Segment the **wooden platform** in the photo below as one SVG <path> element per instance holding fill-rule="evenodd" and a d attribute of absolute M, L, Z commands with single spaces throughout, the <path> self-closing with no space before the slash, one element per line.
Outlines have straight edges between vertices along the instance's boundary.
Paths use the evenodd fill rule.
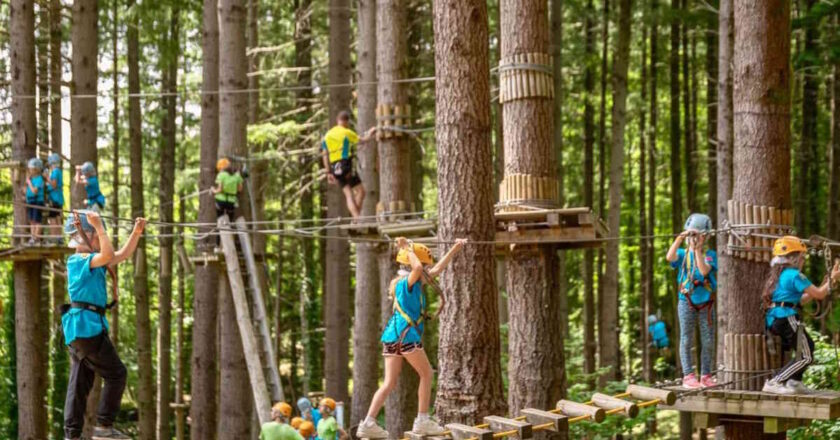
<path fill-rule="evenodd" d="M 753 391 L 723 390 L 709 390 L 701 393 L 678 398 L 675 404 L 671 406 L 662 405 L 662 409 L 670 409 L 684 412 L 786 419 L 825 420 L 840 418 L 840 392 L 834 391 L 816 391 L 812 394 L 802 395 L 782 395 Z M 678 391 L 686 391 L 680 387 L 669 387 L 668 389 Z"/>
<path fill-rule="evenodd" d="M 400 236 L 407 237 L 422 237 L 435 236 L 436 226 L 435 220 L 423 219 L 408 219 L 388 222 L 369 222 L 349 223 L 340 225 L 339 229 L 346 231 L 350 236 L 379 237 L 388 237 L 395 238 Z"/>
<path fill-rule="evenodd" d="M 560 248 L 566 249 L 599 247 L 607 234 L 607 228 L 603 221 L 592 213 L 591 209 L 586 207 L 571 208 L 526 210 L 499 212 L 495 214 L 497 225 L 496 241 L 500 242 L 500 247 L 509 248 L 510 243 L 519 246 L 533 244 L 555 244 Z"/>
<path fill-rule="evenodd" d="M 69 247 L 52 245 L 52 246 L 41 245 L 37 246 L 24 246 L 0 248 L 0 261 L 27 261 L 50 260 L 59 260 L 63 259 L 68 255 L 74 253 L 74 249 Z"/>

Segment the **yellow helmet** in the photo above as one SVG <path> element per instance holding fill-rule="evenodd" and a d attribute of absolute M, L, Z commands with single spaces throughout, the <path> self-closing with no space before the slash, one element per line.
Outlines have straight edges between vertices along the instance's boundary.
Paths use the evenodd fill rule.
<path fill-rule="evenodd" d="M 302 424 L 305 421 L 300 417 L 295 417 L 291 419 L 290 424 L 294 429 L 300 429 Z"/>
<path fill-rule="evenodd" d="M 309 421 L 304 421 L 300 424 L 299 433 L 302 437 L 307 438 L 311 437 L 315 433 L 315 428 L 313 423 Z"/>
<path fill-rule="evenodd" d="M 797 252 L 806 252 L 807 249 L 803 242 L 798 238 L 794 236 L 784 236 L 784 237 L 777 239 L 774 244 L 773 251 L 773 256 L 782 256 Z"/>
<path fill-rule="evenodd" d="M 292 406 L 285 402 L 277 402 L 272 408 L 273 411 L 276 411 L 286 418 L 290 417 L 292 413 Z"/>
<path fill-rule="evenodd" d="M 336 403 L 334 399 L 328 397 L 324 397 L 326 398 L 321 399 L 319 404 L 322 406 L 326 406 L 328 408 L 332 411 L 334 411 L 336 407 Z"/>
<path fill-rule="evenodd" d="M 221 171 L 228 168 L 230 165 L 230 160 L 226 158 L 222 158 L 217 161 L 216 167 L 217 171 Z"/>
<path fill-rule="evenodd" d="M 430 265 L 435 263 L 431 252 L 427 246 L 419 243 L 413 243 L 412 248 L 414 253 L 418 258 L 422 264 Z M 396 258 L 396 262 L 402 265 L 410 265 L 410 262 L 407 249 L 400 249 Z"/>

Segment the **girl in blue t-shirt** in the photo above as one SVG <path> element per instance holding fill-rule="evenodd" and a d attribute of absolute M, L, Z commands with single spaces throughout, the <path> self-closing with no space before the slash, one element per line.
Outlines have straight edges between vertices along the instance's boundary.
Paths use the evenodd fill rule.
<path fill-rule="evenodd" d="M 43 216 L 43 207 L 45 203 L 45 186 L 44 179 L 42 175 L 43 164 L 40 158 L 33 158 L 28 161 L 27 168 L 27 175 L 25 193 L 27 208 L 27 213 L 31 231 L 31 237 L 28 244 L 33 245 L 37 244 L 40 239 Z"/>
<path fill-rule="evenodd" d="M 764 392 L 780 394 L 802 394 L 810 392 L 802 383 L 803 373 L 813 361 L 814 342 L 800 322 L 799 310 L 802 304 L 814 300 L 824 299 L 829 292 L 831 283 L 840 279 L 840 262 L 836 262 L 832 270 L 820 287 L 815 287 L 801 271 L 805 258 L 806 247 L 797 237 L 785 236 L 775 241 L 770 275 L 765 285 L 762 297 L 766 311 L 765 322 L 769 332 L 780 337 L 783 351 L 796 347 L 796 356 L 771 379 L 766 382 L 763 388 Z"/>
<path fill-rule="evenodd" d="M 421 244 L 411 242 L 401 236 L 396 241 L 398 252 L 396 260 L 401 267 L 397 277 L 390 283 L 389 295 L 394 301 L 394 312 L 387 324 L 381 338 L 384 347 L 383 354 L 385 358 L 385 380 L 372 399 L 366 418 L 359 426 L 356 438 L 381 439 L 388 438 L 388 432 L 377 425 L 376 418 L 388 395 L 396 387 L 404 359 L 414 368 L 420 378 L 418 394 L 418 414 L 413 426 L 413 432 L 425 436 L 440 435 L 445 431 L 437 422 L 429 417 L 429 410 L 433 372 L 422 344 L 423 322 L 426 318 L 427 304 L 422 284 L 441 273 L 466 243 L 466 239 L 459 239 L 439 262 L 427 270 L 434 262 L 429 248 Z"/>
<path fill-rule="evenodd" d="M 75 178 L 76 184 L 83 184 L 85 189 L 87 208 L 98 211 L 104 210 L 105 202 L 105 197 L 101 192 L 95 167 L 93 163 L 88 161 L 82 165 L 76 167 L 77 172 Z"/>
<path fill-rule="evenodd" d="M 48 156 L 49 171 L 46 175 L 46 203 L 49 209 L 45 210 L 45 215 L 54 232 L 55 239 L 58 244 L 62 243 L 61 233 L 62 215 L 62 211 L 64 206 L 63 183 L 63 172 L 61 162 L 61 158 L 57 153 L 53 153 Z"/>

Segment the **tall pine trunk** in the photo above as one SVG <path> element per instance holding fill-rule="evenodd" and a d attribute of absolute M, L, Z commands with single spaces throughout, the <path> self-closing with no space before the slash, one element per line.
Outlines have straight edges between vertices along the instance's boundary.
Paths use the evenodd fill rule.
<path fill-rule="evenodd" d="M 657 188 L 656 169 L 658 153 L 657 140 L 658 116 L 658 87 L 659 70 L 657 65 L 659 60 L 658 55 L 659 31 L 659 0 L 651 0 L 650 73 L 650 94 L 649 101 L 650 123 L 648 130 L 648 145 L 649 151 L 648 158 L 647 195 L 648 199 L 647 206 L 648 232 L 651 237 L 645 241 L 647 250 L 646 259 L 647 272 L 645 274 L 649 279 L 645 286 L 646 290 L 644 294 L 646 300 L 645 307 L 648 315 L 656 311 L 654 266 L 656 259 L 655 241 L 653 237 L 656 233 L 656 192 Z M 653 354 L 649 350 L 646 364 L 645 379 L 649 382 L 653 381 Z"/>
<path fill-rule="evenodd" d="M 670 157 L 671 195 L 672 208 L 671 213 L 672 232 L 676 233 L 681 230 L 682 212 L 682 184 L 680 156 L 680 92 L 679 63 L 680 29 L 679 21 L 680 11 L 680 0 L 671 0 L 670 35 L 669 78 L 670 86 Z"/>
<path fill-rule="evenodd" d="M 98 90 L 98 2 L 94 0 L 78 0 L 73 2 L 71 35 L 72 45 L 72 68 L 73 86 L 72 91 L 74 95 L 87 95 L 84 97 L 73 99 L 71 115 L 71 165 L 81 165 L 88 160 L 98 167 L 96 146 L 97 138 L 97 100 L 95 96 Z M 71 184 L 71 207 L 78 208 L 85 206 L 86 195 L 83 185 Z M 75 168 L 71 166 L 71 173 L 75 173 Z"/>
<path fill-rule="evenodd" d="M 466 237 L 472 240 L 493 240 L 495 234 L 492 159 L 490 108 L 488 17 L 486 3 L 480 0 L 441 0 L 434 3 L 436 98 L 436 142 L 438 147 L 439 223 L 439 237 L 445 241 Z M 494 264 L 476 264 L 494 260 L 493 247 L 468 245 L 443 274 L 442 287 L 448 294 L 447 305 L 441 317 L 439 351 L 439 371 L 436 412 L 446 422 L 476 423 L 486 415 L 502 413 L 505 407 L 500 361 L 500 341 Z M 474 319 L 462 320 L 463 313 L 469 313 Z"/>
<path fill-rule="evenodd" d="M 379 374 L 379 332 L 380 302 L 378 257 L 378 244 L 359 242 L 356 246 L 356 281 L 353 347 L 353 392 L 351 408 L 353 412 L 352 425 L 364 419 L 367 408 L 378 386 Z M 376 0 L 359 0 L 358 7 L 357 67 L 359 73 L 357 128 L 360 133 L 376 125 L 375 109 L 377 100 L 376 79 Z M 379 189 L 376 148 L 371 145 L 357 151 L 359 174 L 365 186 L 366 193 L 361 212 L 362 217 L 374 215 L 379 197 Z"/>
<path fill-rule="evenodd" d="M 685 173 L 686 204 L 689 211 L 694 213 L 697 209 L 696 200 L 696 181 L 697 177 L 695 155 L 696 147 L 694 142 L 691 119 L 692 111 L 692 87 L 691 78 L 692 74 L 688 30 L 688 22 L 684 20 L 680 28 L 680 43 L 682 50 L 680 60 L 681 64 L 682 78 L 683 132 L 682 130 L 684 153 L 683 158 Z M 681 0 L 680 18 L 689 13 L 688 0 Z"/>
<path fill-rule="evenodd" d="M 595 71 L 595 39 L 593 19 L 594 11 L 593 0 L 588 0 L 587 4 L 584 24 L 585 44 L 584 107 L 584 205 L 594 209 L 594 146 L 595 142 L 594 107 L 592 101 L 594 93 Z M 595 256 L 595 251 L 587 248 L 584 252 L 583 274 L 584 290 L 583 294 L 584 358 L 584 373 L 588 375 L 594 374 L 596 366 L 596 360 L 597 340 L 595 334 L 595 288 L 594 284 Z M 594 387 L 594 382 L 590 382 L 590 386 Z"/>
<path fill-rule="evenodd" d="M 707 18 L 705 43 L 706 55 L 705 59 L 706 79 L 706 161 L 708 184 L 708 204 L 706 210 L 712 219 L 715 226 L 719 225 L 717 205 L 718 205 L 717 183 L 716 148 L 718 99 L 717 94 L 718 68 L 718 36 L 716 28 L 717 22 L 717 15 L 709 15 Z"/>
<path fill-rule="evenodd" d="M 120 176 L 119 168 L 120 146 L 119 90 L 118 25 L 119 21 L 118 2 L 113 0 L 112 7 L 112 50 L 113 64 L 112 73 L 113 101 L 112 122 L 113 126 L 112 141 L 112 183 L 111 214 L 115 219 L 119 217 L 119 198 Z M 116 349 L 119 350 L 120 334 L 119 306 L 111 309 L 110 335 Z M 115 220 L 112 226 L 112 244 L 115 249 L 119 248 L 118 224 Z M 114 282 L 119 282 L 119 271 L 117 268 Z"/>
<path fill-rule="evenodd" d="M 647 266 L 648 241 L 646 237 L 649 233 L 646 205 L 647 201 L 647 168 L 648 154 L 646 142 L 647 130 L 646 109 L 643 105 L 639 110 L 639 189 L 638 200 L 639 234 L 642 238 L 639 244 L 640 282 L 641 311 L 638 322 L 640 338 L 639 347 L 642 357 L 642 373 L 645 381 L 649 381 L 651 368 L 650 355 L 650 345 L 651 341 L 646 318 L 651 312 L 650 308 L 651 298 L 647 297 L 648 289 L 648 284 L 651 280 L 653 273 Z M 649 71 L 647 64 L 648 48 L 647 43 L 649 30 L 647 25 L 648 21 L 645 21 L 641 43 L 642 47 L 641 62 L 641 102 L 648 102 L 647 82 Z M 645 16 L 649 19 L 648 10 L 645 10 Z"/>
<path fill-rule="evenodd" d="M 828 236 L 834 239 L 840 238 L 840 59 L 834 59 L 832 67 L 832 108 L 830 158 L 829 191 L 828 204 L 828 222 L 827 226 Z M 838 30 L 838 18 L 834 17 L 833 29 L 836 38 Z"/>
<path fill-rule="evenodd" d="M 563 40 L 563 0 L 551 0 L 551 34 L 553 65 L 553 84 L 555 96 L 554 101 L 554 132 L 553 143 L 555 150 L 559 192 L 558 204 L 562 207 L 565 203 L 565 174 L 563 166 L 563 113 L 564 97 L 562 68 L 563 64 L 562 54 Z M 559 306 L 558 311 L 563 338 L 567 337 L 569 333 L 569 326 L 568 281 L 566 273 L 566 252 L 561 250 L 558 254 L 558 286 Z M 565 367 L 564 367 L 562 391 L 565 395 Z"/>

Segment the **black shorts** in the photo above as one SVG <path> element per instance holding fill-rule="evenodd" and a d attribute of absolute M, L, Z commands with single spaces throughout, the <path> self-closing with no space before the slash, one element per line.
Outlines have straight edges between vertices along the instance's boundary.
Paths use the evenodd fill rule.
<path fill-rule="evenodd" d="M 336 179 L 341 187 L 349 186 L 352 188 L 361 184 L 361 180 L 355 172 L 353 164 L 352 158 L 347 158 L 331 164 L 331 173 Z"/>
<path fill-rule="evenodd" d="M 235 218 L 236 202 L 227 202 L 216 200 L 215 203 L 216 205 L 217 217 L 221 217 L 222 215 L 227 214 L 230 221 L 233 222 Z"/>
<path fill-rule="evenodd" d="M 43 219 L 43 211 L 41 207 L 44 205 L 36 206 L 29 206 L 27 209 L 28 218 L 30 222 L 42 223 Z M 30 205 L 36 205 L 33 203 L 27 203 Z"/>
<path fill-rule="evenodd" d="M 383 356 L 400 356 L 424 349 L 422 343 L 401 343 L 397 342 L 395 343 L 383 343 Z"/>
<path fill-rule="evenodd" d="M 48 200 L 46 203 L 46 206 L 51 209 L 44 210 L 44 216 L 48 219 L 54 218 L 58 218 L 61 216 L 63 207 L 59 205 L 54 202 Z"/>

